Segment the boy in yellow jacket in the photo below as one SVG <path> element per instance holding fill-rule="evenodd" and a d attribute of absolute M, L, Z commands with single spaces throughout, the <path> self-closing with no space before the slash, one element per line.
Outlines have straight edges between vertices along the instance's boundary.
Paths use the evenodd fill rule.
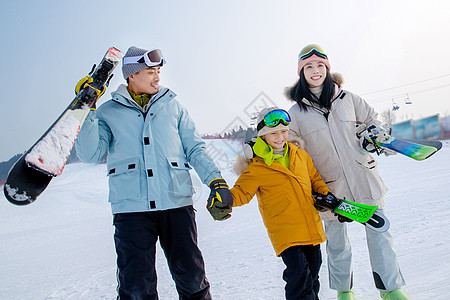
<path fill-rule="evenodd" d="M 286 299 L 318 299 L 319 285 L 318 274 L 322 262 L 320 244 L 326 240 L 322 223 L 312 195 L 312 191 L 327 195 L 330 191 L 315 168 L 312 160 L 307 152 L 292 144 L 287 142 L 290 117 L 286 111 L 272 106 L 261 111 L 258 117 L 258 136 L 250 152 L 245 150 L 245 157 L 239 156 L 233 170 L 240 175 L 231 191 L 234 199 L 234 206 L 241 206 L 250 202 L 256 193 L 261 215 L 270 239 L 277 256 L 281 256 L 286 267 L 282 277 L 286 281 L 285 292 Z"/>

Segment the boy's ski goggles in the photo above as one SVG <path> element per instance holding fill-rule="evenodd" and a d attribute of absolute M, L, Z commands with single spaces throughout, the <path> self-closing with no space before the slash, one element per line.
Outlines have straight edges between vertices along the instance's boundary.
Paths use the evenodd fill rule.
<path fill-rule="evenodd" d="M 320 46 L 312 44 L 313 45 L 309 45 L 302 49 L 299 55 L 299 61 L 302 60 L 306 59 L 314 55 L 324 59 L 327 59 L 327 53 Z"/>
<path fill-rule="evenodd" d="M 282 109 L 276 109 L 267 113 L 257 126 L 257 131 L 261 130 L 264 126 L 273 127 L 277 126 L 281 123 L 286 126 L 291 122 L 291 120 L 290 116 L 287 111 L 286 111 Z"/>
<path fill-rule="evenodd" d="M 160 49 L 157 49 L 149 51 L 140 56 L 123 57 L 123 65 L 132 64 L 145 63 L 147 66 L 152 67 L 159 65 L 163 66 L 166 62 L 162 55 L 162 53 Z"/>

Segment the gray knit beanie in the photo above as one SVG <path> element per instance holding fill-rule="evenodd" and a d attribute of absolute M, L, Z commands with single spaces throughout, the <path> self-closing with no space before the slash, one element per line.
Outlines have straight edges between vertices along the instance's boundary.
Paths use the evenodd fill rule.
<path fill-rule="evenodd" d="M 266 134 L 280 130 L 286 129 L 290 129 L 289 128 L 288 126 L 281 123 L 274 127 L 271 127 L 265 126 L 258 131 L 257 134 L 258 136 L 262 136 Z M 278 109 L 280 108 L 276 107 L 268 107 L 270 108 L 266 108 L 260 111 L 257 118 L 257 123 L 255 124 L 258 124 L 263 120 L 265 115 L 271 111 Z"/>
<path fill-rule="evenodd" d="M 122 69 L 123 75 L 125 80 L 130 76 L 144 69 L 149 68 L 146 63 L 143 63 L 123 64 L 124 59 L 123 61 L 122 59 Z M 123 59 L 127 57 L 141 56 L 145 53 L 149 51 L 148 50 L 139 48 L 134 46 L 131 46 L 127 51 Z"/>

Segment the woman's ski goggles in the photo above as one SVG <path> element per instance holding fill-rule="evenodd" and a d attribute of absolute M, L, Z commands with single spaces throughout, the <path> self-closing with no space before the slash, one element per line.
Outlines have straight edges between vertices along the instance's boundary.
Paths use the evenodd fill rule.
<path fill-rule="evenodd" d="M 289 116 L 288 112 L 282 109 L 276 109 L 267 113 L 257 126 L 257 131 L 261 130 L 264 126 L 273 127 L 277 126 L 281 123 L 287 126 L 291 121 L 290 114 Z"/>
<path fill-rule="evenodd" d="M 153 67 L 159 65 L 163 66 L 166 62 L 162 55 L 162 53 L 160 49 L 157 49 L 149 51 L 140 56 L 123 57 L 123 65 L 129 64 L 133 64 L 144 63 L 149 67 Z"/>
<path fill-rule="evenodd" d="M 307 46 L 302 49 L 299 55 L 299 61 L 302 60 L 306 59 L 314 55 L 324 59 L 327 59 L 327 53 L 320 46 L 313 44 Z"/>

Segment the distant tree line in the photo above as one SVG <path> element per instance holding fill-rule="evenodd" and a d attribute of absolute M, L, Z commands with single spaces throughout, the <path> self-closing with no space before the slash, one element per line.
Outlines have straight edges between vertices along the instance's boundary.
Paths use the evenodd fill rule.
<path fill-rule="evenodd" d="M 207 134 L 203 135 L 202 138 L 207 139 L 218 139 L 239 140 L 245 142 L 253 138 L 256 134 L 256 129 L 252 127 L 244 128 L 240 125 L 237 129 L 233 129 L 230 131 L 221 133 Z M 0 162 L 0 183 L 6 179 L 10 169 L 15 163 L 23 154 L 16 154 L 11 158 L 7 161 Z M 77 156 L 75 146 L 73 147 L 66 164 L 79 163 L 80 161 Z M 107 153 L 101 159 L 98 163 L 106 163 Z"/>
<path fill-rule="evenodd" d="M 9 172 L 9 171 L 14 164 L 22 155 L 23 154 L 17 154 L 11 158 L 7 161 L 0 162 L 0 182 L 1 182 L 6 179 Z"/>
<path fill-rule="evenodd" d="M 223 139 L 236 140 L 240 140 L 244 142 L 248 141 L 256 135 L 256 129 L 252 127 L 244 128 L 240 126 L 236 129 L 232 129 L 231 131 L 220 133 L 206 134 L 202 135 L 203 140 L 204 139 Z"/>

